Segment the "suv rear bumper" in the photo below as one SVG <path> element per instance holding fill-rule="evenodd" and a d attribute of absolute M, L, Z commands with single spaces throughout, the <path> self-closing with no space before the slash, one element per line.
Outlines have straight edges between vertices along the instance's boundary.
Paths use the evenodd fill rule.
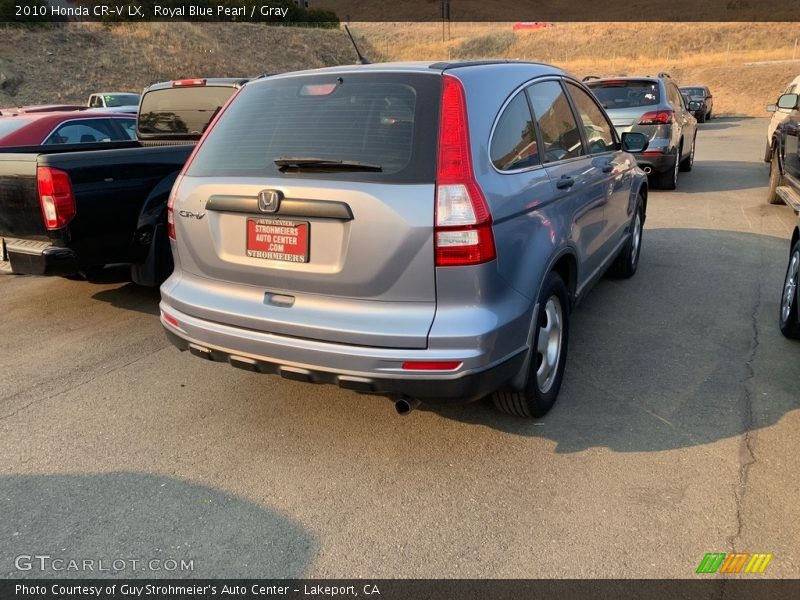
<path fill-rule="evenodd" d="M 486 396 L 513 378 L 522 367 L 525 356 L 525 348 L 488 364 L 481 364 L 488 358 L 473 349 L 419 350 L 352 346 L 278 335 L 234 327 L 189 316 L 161 301 L 161 321 L 169 340 L 179 349 L 208 360 L 226 362 L 235 367 L 254 372 L 277 374 L 287 379 L 311 383 L 325 383 L 364 393 L 412 397 L 428 402 L 470 402 Z M 404 361 L 458 361 L 462 366 L 452 371 L 405 371 L 400 367 Z M 165 320 L 165 313 L 177 321 L 178 327 Z"/>
<path fill-rule="evenodd" d="M 676 153 L 670 154 L 636 154 L 635 156 L 639 167 L 645 170 L 648 166 L 653 172 L 662 173 L 670 171 L 674 168 L 676 157 Z"/>
<path fill-rule="evenodd" d="M 6 238 L 5 243 L 11 271 L 18 274 L 43 275 L 71 275 L 79 272 L 79 265 L 75 253 L 70 249 L 51 245 L 49 242 Z"/>

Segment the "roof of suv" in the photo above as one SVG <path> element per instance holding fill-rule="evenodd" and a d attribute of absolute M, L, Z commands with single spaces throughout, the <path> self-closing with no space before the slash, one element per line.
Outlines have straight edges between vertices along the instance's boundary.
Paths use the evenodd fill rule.
<path fill-rule="evenodd" d="M 434 62 L 430 61 L 414 62 L 388 62 L 380 63 L 345 65 L 298 71 L 277 75 L 271 78 L 293 77 L 299 75 L 347 73 L 360 72 L 410 72 L 429 73 L 433 71 L 441 72 L 461 68 L 495 66 L 511 67 L 521 65 L 531 67 L 543 74 L 566 74 L 563 70 L 548 64 L 528 61 L 506 60 L 466 60 L 464 61 L 440 61 Z"/>
<path fill-rule="evenodd" d="M 642 76 L 628 76 L 593 78 L 593 79 L 584 81 L 584 84 L 591 87 L 592 85 L 612 81 L 618 81 L 622 82 L 631 81 L 649 81 L 653 82 L 662 81 L 666 78 L 649 75 L 644 75 Z"/>

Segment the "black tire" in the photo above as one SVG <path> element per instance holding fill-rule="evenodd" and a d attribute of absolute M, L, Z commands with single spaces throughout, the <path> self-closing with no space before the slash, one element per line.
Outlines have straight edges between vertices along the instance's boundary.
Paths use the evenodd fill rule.
<path fill-rule="evenodd" d="M 800 240 L 793 247 L 788 264 L 781 296 L 781 302 L 779 316 L 779 326 L 782 333 L 785 337 L 795 339 L 800 339 L 800 317 L 798 311 L 798 283 L 800 283 Z"/>
<path fill-rule="evenodd" d="M 692 145 L 688 156 L 680 162 L 679 170 L 683 172 L 689 172 L 692 170 L 694 161 L 696 142 L 696 133 L 692 141 Z"/>
<path fill-rule="evenodd" d="M 704 113 L 698 118 L 698 122 L 701 123 L 705 123 L 707 118 L 705 113 Z"/>
<path fill-rule="evenodd" d="M 766 143 L 765 146 L 764 162 L 768 163 L 771 161 L 772 157 L 772 146 L 768 143 Z"/>
<path fill-rule="evenodd" d="M 567 288 L 561 277 L 555 272 L 550 272 L 546 277 L 539 296 L 539 311 L 530 358 L 528 362 L 525 387 L 524 391 L 504 389 L 494 392 L 492 397 L 495 407 L 500 411 L 520 417 L 537 418 L 544 416 L 552 407 L 556 400 L 563 378 L 568 346 L 569 318 L 569 297 Z M 553 333 L 549 342 L 543 342 L 547 347 L 545 352 L 539 352 L 540 335 L 548 326 Z M 552 351 L 557 355 L 550 360 L 545 357 Z M 540 384 L 540 376 L 545 378 L 544 385 Z M 551 365 L 551 369 L 546 368 L 547 364 Z"/>
<path fill-rule="evenodd" d="M 677 182 L 679 167 L 680 169 L 679 157 L 681 153 L 680 147 L 675 157 L 675 161 L 671 167 L 666 171 L 657 173 L 654 178 L 654 183 L 658 188 L 666 190 L 675 190 L 677 186 Z"/>
<path fill-rule="evenodd" d="M 711 120 L 712 118 L 712 112 L 710 109 L 706 117 L 707 120 Z"/>
<path fill-rule="evenodd" d="M 608 271 L 611 276 L 624 279 L 632 277 L 637 271 L 641 251 L 641 247 L 643 236 L 643 226 L 645 218 L 643 198 L 639 196 L 637 203 L 631 222 L 631 235 L 628 241 Z"/>
<path fill-rule="evenodd" d="M 784 184 L 784 178 L 780 168 L 779 159 L 777 149 L 773 148 L 772 154 L 772 158 L 770 162 L 770 170 L 769 187 L 767 197 L 767 203 L 772 204 L 782 204 L 783 200 L 777 195 L 777 188 Z"/>

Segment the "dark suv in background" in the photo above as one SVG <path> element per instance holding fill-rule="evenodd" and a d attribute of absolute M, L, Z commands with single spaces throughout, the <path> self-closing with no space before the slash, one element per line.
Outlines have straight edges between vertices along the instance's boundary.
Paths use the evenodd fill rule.
<path fill-rule="evenodd" d="M 700 124 L 712 118 L 713 108 L 713 96 L 710 90 L 707 86 L 686 86 L 680 88 L 681 92 L 688 97 L 690 102 L 697 102 L 698 106 L 691 111 Z"/>
<path fill-rule="evenodd" d="M 645 134 L 650 141 L 647 150 L 636 155 L 638 163 L 651 178 L 657 187 L 671 190 L 677 188 L 678 171 L 690 171 L 693 165 L 697 127 L 697 121 L 690 111 L 690 107 L 673 80 L 664 72 L 657 76 L 601 78 L 585 82 L 605 108 L 618 133 L 634 131 Z"/>
<path fill-rule="evenodd" d="M 287 74 L 248 83 L 210 128 L 173 188 L 167 210 L 176 270 L 162 286 L 161 319 L 173 344 L 197 356 L 249 370 L 312 383 L 332 383 L 355 391 L 393 395 L 400 413 L 423 401 L 470 401 L 492 394 L 499 409 L 521 416 L 542 416 L 554 403 L 563 377 L 571 308 L 609 267 L 620 277 L 630 277 L 637 270 L 647 199 L 647 180 L 630 152 L 646 149 L 646 136 L 628 132 L 620 138 L 592 93 L 558 68 L 540 64 L 497 61 L 476 63 L 392 64 L 361 65 Z"/>

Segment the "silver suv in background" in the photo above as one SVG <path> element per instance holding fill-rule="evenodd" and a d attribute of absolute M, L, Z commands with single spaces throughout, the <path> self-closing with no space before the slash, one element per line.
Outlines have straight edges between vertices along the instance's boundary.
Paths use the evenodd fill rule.
<path fill-rule="evenodd" d="M 650 141 L 647 150 L 636 155 L 637 160 L 656 186 L 663 189 L 673 190 L 677 187 L 678 171 L 691 171 L 694 159 L 697 128 L 697 121 L 690 111 L 699 107 L 685 100 L 675 82 L 663 72 L 657 76 L 602 78 L 594 78 L 585 82 L 605 108 L 618 132 L 636 131 L 645 134 Z"/>
<path fill-rule="evenodd" d="M 171 192 L 167 218 L 176 269 L 162 287 L 161 320 L 173 344 L 199 357 L 298 381 L 335 384 L 350 390 L 394 396 L 399 413 L 411 410 L 419 401 L 472 401 L 492 394 L 498 408 L 520 416 L 543 416 L 556 399 L 564 373 L 571 308 L 607 269 L 625 278 L 637 271 L 648 192 L 646 176 L 629 152 L 646 149 L 646 137 L 633 132 L 618 136 L 599 103 L 583 85 L 551 65 L 505 62 L 374 64 L 290 73 L 248 83 L 210 126 Z"/>

